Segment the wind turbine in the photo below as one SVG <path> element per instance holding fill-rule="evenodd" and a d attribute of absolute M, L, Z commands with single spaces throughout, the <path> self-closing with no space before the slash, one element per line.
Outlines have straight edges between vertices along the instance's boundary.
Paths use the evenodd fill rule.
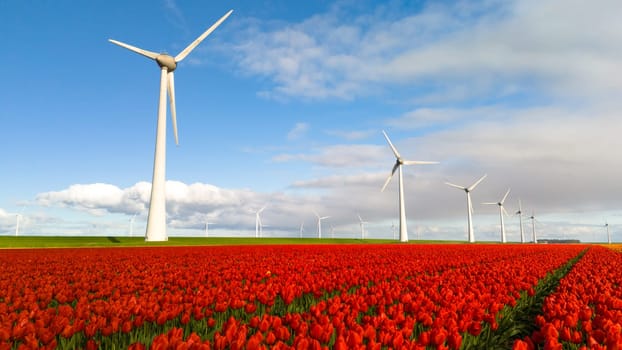
<path fill-rule="evenodd" d="M 234 10 L 231 10 L 222 17 L 176 56 L 174 57 L 164 53 L 158 53 L 138 48 L 109 38 L 110 42 L 156 61 L 161 71 L 159 95 L 159 101 L 154 162 L 151 195 L 145 239 L 147 241 L 164 241 L 168 239 L 166 229 L 165 184 L 166 142 L 166 99 L 167 89 L 170 100 L 170 108 L 175 141 L 178 145 L 178 139 L 175 102 L 174 71 L 179 63 L 198 45 L 224 21 Z"/>
<path fill-rule="evenodd" d="M 19 213 L 15 214 L 16 216 L 15 237 L 16 236 L 18 236 L 19 232 L 21 218 L 22 220 L 23 216 L 22 214 L 23 214 L 25 207 L 23 205 Z"/>
<path fill-rule="evenodd" d="M 470 194 L 476 187 L 476 186 L 488 176 L 485 173 L 482 177 L 469 187 L 465 187 L 447 182 L 445 183 L 448 185 L 465 191 L 467 196 L 467 208 L 468 230 L 467 234 L 468 236 L 468 241 L 472 243 L 475 242 L 472 219 L 472 204 Z"/>
<path fill-rule="evenodd" d="M 135 216 L 136 217 L 138 213 L 135 213 L 130 219 L 130 227 L 129 236 L 132 237 L 133 235 L 133 228 L 135 220 Z"/>
<path fill-rule="evenodd" d="M 393 233 L 393 238 L 395 241 L 396 237 L 395 223 L 392 223 L 391 227 L 392 235 Z"/>
<path fill-rule="evenodd" d="M 504 225 L 504 215 L 508 215 L 503 205 L 506 199 L 510 192 L 510 188 L 507 191 L 501 200 L 502 201 L 496 202 L 487 202 L 482 204 L 487 205 L 498 205 L 499 209 L 500 218 L 501 234 L 501 240 L 502 244 L 507 242 L 505 230 Z"/>
<path fill-rule="evenodd" d="M 365 237 L 365 230 L 364 225 L 368 223 L 369 222 L 363 221 L 363 220 L 359 214 L 356 215 L 358 216 L 361 230 L 361 239 L 364 239 Z"/>
<path fill-rule="evenodd" d="M 18 236 L 19 232 L 19 228 L 20 222 L 22 215 L 23 214 L 20 213 L 16 214 L 16 221 L 15 236 Z"/>
<path fill-rule="evenodd" d="M 609 225 L 607 221 L 604 226 L 606 227 L 607 234 L 608 240 L 608 244 L 612 244 L 611 237 L 609 229 Z"/>
<path fill-rule="evenodd" d="M 263 227 L 260 215 L 266 207 L 267 206 L 264 206 L 256 212 L 256 238 L 260 238 L 262 235 L 262 229 Z"/>
<path fill-rule="evenodd" d="M 382 187 L 381 191 L 382 193 L 387 186 L 397 169 L 398 171 L 398 177 L 399 187 L 398 191 L 399 213 L 400 222 L 399 220 L 400 242 L 408 242 L 408 238 L 406 218 L 405 211 L 403 182 L 402 169 L 402 165 L 413 165 L 434 164 L 438 164 L 438 162 L 432 161 L 412 161 L 403 159 L 394 145 L 393 145 L 385 131 L 382 131 L 386 139 L 396 158 L 396 161 L 389 176 Z"/>
<path fill-rule="evenodd" d="M 535 215 L 533 211 L 532 210 L 532 215 L 528 218 L 532 220 L 532 231 L 533 241 L 534 243 L 538 243 L 537 238 L 535 224 Z"/>
<path fill-rule="evenodd" d="M 321 232 L 322 234 L 321 228 L 321 224 L 322 220 L 329 218 L 330 218 L 330 216 L 326 216 L 320 217 L 319 214 L 315 213 L 314 213 L 316 216 L 318 221 L 317 222 L 318 238 L 321 239 L 322 237 Z"/>
<path fill-rule="evenodd" d="M 524 237 L 523 220 L 522 222 L 523 215 L 522 211 L 521 202 L 519 198 L 519 208 L 517 212 L 515 214 L 519 216 L 520 233 L 521 239 L 521 243 L 524 243 Z"/>
<path fill-rule="evenodd" d="M 300 232 L 299 237 L 301 238 L 303 237 L 304 227 L 304 222 L 305 221 L 301 222 L 300 227 Z"/>

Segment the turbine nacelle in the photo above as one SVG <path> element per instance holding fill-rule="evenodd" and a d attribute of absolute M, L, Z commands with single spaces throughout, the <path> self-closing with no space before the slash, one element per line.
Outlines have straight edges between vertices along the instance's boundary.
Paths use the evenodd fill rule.
<path fill-rule="evenodd" d="M 156 55 L 155 60 L 161 68 L 166 67 L 168 72 L 170 73 L 174 71 L 177 67 L 177 63 L 173 57 L 167 54 L 161 54 L 157 56 Z"/>

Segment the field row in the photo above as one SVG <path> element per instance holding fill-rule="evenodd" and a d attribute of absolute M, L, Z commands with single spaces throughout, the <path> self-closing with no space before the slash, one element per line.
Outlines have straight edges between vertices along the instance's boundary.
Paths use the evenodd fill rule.
<path fill-rule="evenodd" d="M 543 344 L 549 349 L 575 348 L 585 344 L 591 349 L 622 349 L 622 254 L 602 247 L 593 247 L 587 253 L 575 266 L 570 273 L 561 280 L 556 291 L 545 299 L 542 314 L 536 317 L 537 330 L 529 337 L 518 343 L 525 348 L 535 348 L 535 344 Z"/>
<path fill-rule="evenodd" d="M 13 250 L 0 252 L 0 348 L 16 348 L 20 345 L 30 348 L 109 348 L 113 345 L 122 348 L 165 348 L 175 345 L 189 348 L 248 349 L 267 347 L 286 348 L 443 348 L 458 349 L 482 342 L 480 334 L 496 332 L 501 320 L 517 302 L 534 295 L 538 282 L 579 254 L 586 246 L 500 245 L 393 245 L 229 246 L 221 247 Z"/>

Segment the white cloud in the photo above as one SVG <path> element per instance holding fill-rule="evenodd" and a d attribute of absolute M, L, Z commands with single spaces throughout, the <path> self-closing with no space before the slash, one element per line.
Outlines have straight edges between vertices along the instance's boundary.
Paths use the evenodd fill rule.
<path fill-rule="evenodd" d="M 299 23 L 280 24 L 273 30 L 265 23 L 256 23 L 235 47 L 241 69 L 250 74 L 268 76 L 276 86 L 266 95 L 279 95 L 318 99 L 331 98 L 350 99 L 393 86 L 426 86 L 428 90 L 416 98 L 441 101 L 449 89 L 452 97 L 464 100 L 474 96 L 530 93 L 536 90 L 543 94 L 584 95 L 588 86 L 592 95 L 609 94 L 622 86 L 622 78 L 615 74 L 622 51 L 610 43 L 622 40 L 622 26 L 616 16 L 622 9 L 622 3 L 614 0 L 603 0 L 589 4 L 582 1 L 549 0 L 541 1 L 530 0 L 509 2 L 491 1 L 487 3 L 464 1 L 447 4 L 427 3 L 419 13 L 406 12 L 384 5 L 366 13 L 342 16 L 351 9 L 346 6 L 333 6 L 329 12 L 313 16 Z"/>
<path fill-rule="evenodd" d="M 300 122 L 298 124 L 297 122 L 293 129 L 288 132 L 287 137 L 288 140 L 294 140 L 298 139 L 302 137 L 306 134 L 310 127 L 308 123 L 304 123 Z"/>

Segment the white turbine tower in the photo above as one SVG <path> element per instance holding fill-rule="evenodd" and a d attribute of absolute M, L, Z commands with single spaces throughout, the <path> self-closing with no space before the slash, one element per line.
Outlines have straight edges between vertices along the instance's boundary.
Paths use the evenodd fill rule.
<path fill-rule="evenodd" d="M 141 49 L 115 40 L 108 39 L 113 43 L 156 61 L 161 70 L 158 115 L 156 134 L 156 142 L 151 193 L 145 241 L 164 241 L 168 239 L 166 231 L 165 182 L 166 144 L 166 99 L 167 89 L 170 100 L 170 108 L 173 128 L 176 144 L 178 144 L 178 138 L 176 118 L 174 78 L 174 71 L 182 60 L 229 16 L 234 10 L 230 10 L 200 36 L 176 56 L 174 57 L 164 53 L 158 53 Z"/>
<path fill-rule="evenodd" d="M 205 235 L 205 237 L 209 237 L 209 226 L 210 224 L 214 224 L 214 222 L 210 222 L 206 220 L 204 229 Z"/>
<path fill-rule="evenodd" d="M 303 237 L 304 227 L 304 222 L 301 222 L 300 226 L 300 230 L 299 237 L 301 238 Z"/>
<path fill-rule="evenodd" d="M 465 187 L 446 182 L 447 185 L 460 189 L 465 191 L 467 196 L 467 214 L 468 228 L 467 235 L 468 241 L 472 243 L 475 242 L 472 219 L 472 204 L 470 194 L 475 188 L 478 184 L 486 178 L 487 174 L 482 176 L 482 177 L 469 187 Z"/>
<path fill-rule="evenodd" d="M 330 218 L 330 216 L 326 216 L 320 217 L 319 214 L 315 213 L 314 214 L 316 215 L 317 219 L 317 226 L 318 238 L 321 239 L 322 237 L 321 232 L 322 234 L 321 225 L 322 220 L 329 218 Z"/>
<path fill-rule="evenodd" d="M 266 207 L 267 206 L 264 206 L 256 212 L 256 233 L 255 237 L 258 238 L 262 237 L 262 232 L 263 226 L 260 215 Z"/>
<path fill-rule="evenodd" d="M 363 220 L 359 214 L 357 214 L 357 215 L 359 219 L 360 226 L 361 232 L 361 239 L 365 239 L 365 229 L 364 225 L 368 223 L 369 222 L 363 221 Z"/>
<path fill-rule="evenodd" d="M 537 238 L 536 230 L 535 225 L 535 215 L 533 211 L 532 210 L 532 214 L 529 218 L 532 222 L 532 235 L 533 241 L 534 243 L 538 243 Z"/>
<path fill-rule="evenodd" d="M 608 242 L 608 244 L 611 244 L 612 243 L 611 238 L 609 227 L 609 225 L 607 221 L 604 226 L 605 226 L 607 234 Z"/>
<path fill-rule="evenodd" d="M 518 211 L 515 214 L 519 216 L 520 234 L 521 239 L 521 243 L 523 243 L 525 242 L 524 233 L 523 223 L 522 218 L 523 220 L 523 215 L 521 203 L 520 198 L 518 202 L 519 203 L 518 207 L 519 207 Z"/>
<path fill-rule="evenodd" d="M 411 161 L 402 159 L 398 151 L 389 138 L 386 132 L 382 131 L 386 139 L 396 158 L 396 161 L 389 176 L 382 187 L 381 192 L 385 189 L 396 171 L 398 171 L 398 180 L 399 186 L 398 190 L 399 212 L 400 221 L 399 222 L 400 242 L 408 242 L 408 238 L 406 218 L 405 211 L 403 182 L 402 165 L 413 165 L 434 164 L 438 164 L 438 162 L 432 161 Z"/>
<path fill-rule="evenodd" d="M 500 221 L 501 233 L 501 240 L 502 244 L 507 242 L 505 229 L 504 226 L 504 215 L 508 215 L 503 205 L 506 199 L 510 192 L 509 188 L 503 197 L 499 202 L 487 202 L 482 204 L 487 205 L 497 205 L 499 208 Z"/>
<path fill-rule="evenodd" d="M 16 236 L 18 236 L 19 235 L 20 223 L 23 218 L 23 215 L 22 215 L 25 209 L 25 205 L 24 207 L 23 205 L 19 213 L 15 214 L 16 216 L 15 235 Z"/>
<path fill-rule="evenodd" d="M 22 219 L 22 215 L 23 214 L 20 213 L 16 214 L 16 221 L 15 232 L 15 236 L 18 236 L 19 232 L 19 228 L 21 217 Z"/>
<path fill-rule="evenodd" d="M 130 223 L 129 232 L 129 236 L 132 237 L 133 235 L 133 228 L 135 220 L 135 216 L 136 217 L 138 213 L 136 213 L 130 218 L 129 223 Z"/>

